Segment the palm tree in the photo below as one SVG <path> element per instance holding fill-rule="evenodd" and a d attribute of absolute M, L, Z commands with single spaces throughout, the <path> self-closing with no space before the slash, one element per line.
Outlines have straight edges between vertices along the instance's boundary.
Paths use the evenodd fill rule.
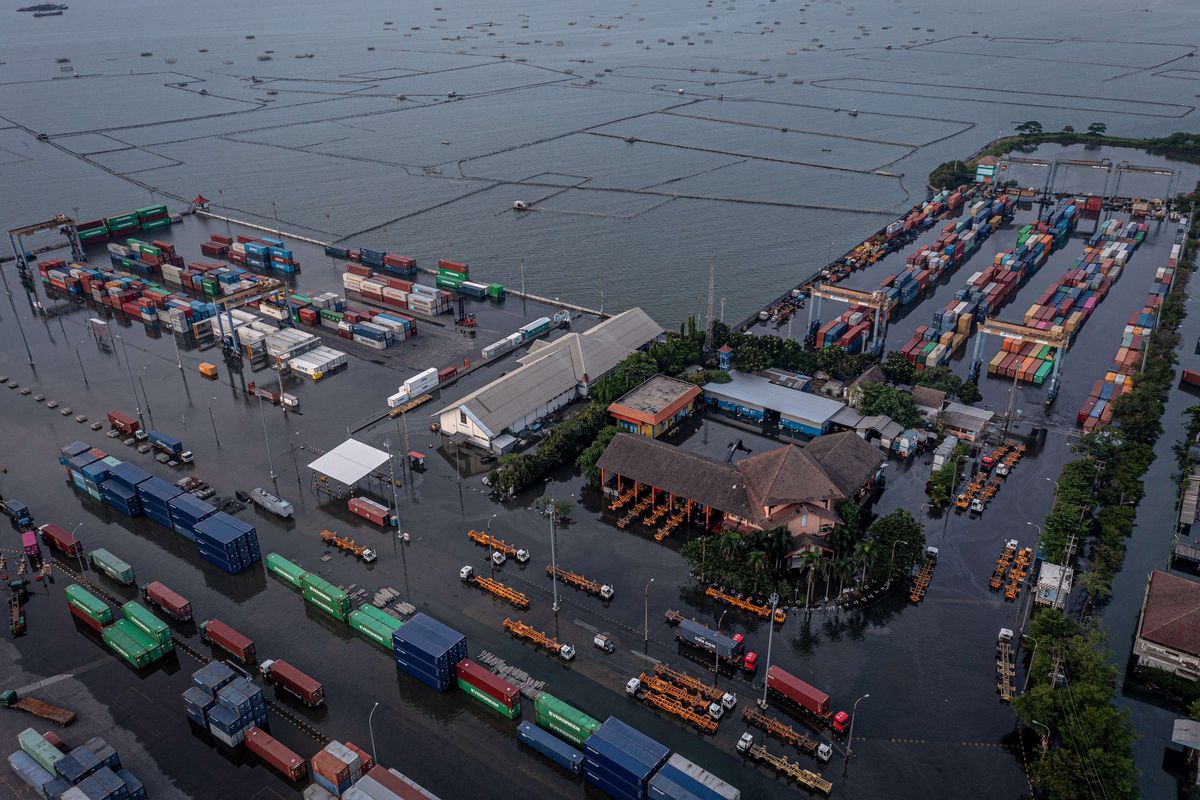
<path fill-rule="evenodd" d="M 841 556 L 832 560 L 832 569 L 838 580 L 838 597 L 840 597 L 844 588 L 844 581 L 853 576 L 854 562 L 849 556 Z"/>
<path fill-rule="evenodd" d="M 752 593 L 757 594 L 759 578 L 767 571 L 766 554 L 760 550 L 752 550 L 745 555 L 745 565 L 752 579 Z"/>
<path fill-rule="evenodd" d="M 855 533 L 844 525 L 838 524 L 827 535 L 827 542 L 837 555 L 844 555 L 854 547 Z"/>
<path fill-rule="evenodd" d="M 744 545 L 743 537 L 736 531 L 728 530 L 720 534 L 717 543 L 717 550 L 722 559 L 728 564 L 736 562 L 741 560 L 741 556 Z"/>
<path fill-rule="evenodd" d="M 869 567 L 874 562 L 876 554 L 876 547 L 874 543 L 870 541 L 859 542 L 855 549 L 855 555 L 861 566 L 862 571 L 860 576 L 859 587 L 860 593 L 863 589 Z"/>
<path fill-rule="evenodd" d="M 830 579 L 833 566 L 833 558 L 831 553 L 821 550 L 820 552 L 822 560 L 821 563 L 825 591 L 824 596 L 824 602 L 828 603 L 830 598 L 829 595 L 832 581 Z"/>
<path fill-rule="evenodd" d="M 820 550 L 805 550 L 801 557 L 800 566 L 801 572 L 807 571 L 808 585 L 806 596 L 806 607 L 811 607 L 811 598 L 814 578 L 817 571 L 820 567 L 823 559 Z"/>
<path fill-rule="evenodd" d="M 784 559 L 791 548 L 791 533 L 785 528 L 781 526 L 767 531 L 765 549 L 776 572 L 782 572 Z"/>

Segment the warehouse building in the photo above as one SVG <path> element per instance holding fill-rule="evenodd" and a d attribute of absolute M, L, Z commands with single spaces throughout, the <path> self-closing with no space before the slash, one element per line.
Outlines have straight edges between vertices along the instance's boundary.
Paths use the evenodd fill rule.
<path fill-rule="evenodd" d="M 1165 670 L 1191 681 L 1200 678 L 1200 583 L 1160 571 L 1154 571 L 1148 581 L 1133 650 L 1140 666 Z"/>
<path fill-rule="evenodd" d="M 941 414 L 941 418 L 945 432 L 968 442 L 975 442 L 981 437 L 985 429 L 994 417 L 994 412 L 985 409 L 981 409 L 955 402 L 948 402 Z"/>
<path fill-rule="evenodd" d="M 620 429 L 632 433 L 656 438 L 670 431 L 681 421 L 694 412 L 701 393 L 700 387 L 689 382 L 659 374 L 650 378 L 611 404 L 608 410 Z"/>
<path fill-rule="evenodd" d="M 732 464 L 687 451 L 649 437 L 618 433 L 597 462 L 604 492 L 619 508 L 650 500 L 645 514 L 656 520 L 679 518 L 677 524 L 690 522 L 709 530 L 757 531 L 785 527 L 792 536 L 793 548 L 790 554 L 795 564 L 806 550 L 825 547 L 824 538 L 840 520 L 834 508 L 842 500 L 864 501 L 875 485 L 886 457 L 883 452 L 850 431 L 817 438 L 802 446 L 791 444 L 758 454 Z"/>
<path fill-rule="evenodd" d="M 703 388 L 705 402 L 719 411 L 753 422 L 777 425 L 781 431 L 790 435 L 816 437 L 829 431 L 835 415 L 844 408 L 844 403 L 775 383 L 767 378 L 734 371 L 730 373 L 731 383 L 707 383 Z"/>
<path fill-rule="evenodd" d="M 440 430 L 448 436 L 462 436 L 465 441 L 498 453 L 508 452 L 515 444 L 514 434 L 529 428 L 536 421 L 586 395 L 590 386 L 632 353 L 654 341 L 664 330 L 638 307 L 605 320 L 583 333 L 572 332 L 552 341 L 534 340 L 528 352 L 517 358 L 518 368 L 438 411 Z"/>

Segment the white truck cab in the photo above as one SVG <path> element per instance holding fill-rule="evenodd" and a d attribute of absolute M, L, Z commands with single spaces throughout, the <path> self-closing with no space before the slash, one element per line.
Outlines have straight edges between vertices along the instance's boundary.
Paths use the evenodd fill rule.
<path fill-rule="evenodd" d="M 615 593 L 614 588 L 610 585 L 601 585 L 599 595 L 601 599 L 606 601 L 612 599 Z"/>
<path fill-rule="evenodd" d="M 517 562 L 523 564 L 528 562 L 530 558 L 530 555 L 528 551 L 524 549 L 519 549 L 516 554 L 515 558 Z"/>
<path fill-rule="evenodd" d="M 469 565 L 464 565 L 459 571 L 460 579 L 464 582 L 468 582 L 473 578 L 474 571 L 473 567 Z"/>
<path fill-rule="evenodd" d="M 559 655 L 562 660 L 567 661 L 572 661 L 576 654 L 574 646 L 567 644 L 562 644 L 559 649 Z"/>
<path fill-rule="evenodd" d="M 507 561 L 505 554 L 499 551 L 493 551 L 491 555 L 491 560 L 494 565 L 501 566 Z"/>

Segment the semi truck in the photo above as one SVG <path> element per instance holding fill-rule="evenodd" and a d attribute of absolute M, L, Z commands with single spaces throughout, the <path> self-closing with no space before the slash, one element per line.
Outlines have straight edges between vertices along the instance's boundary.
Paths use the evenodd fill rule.
<path fill-rule="evenodd" d="M 322 684 L 281 659 L 270 659 L 263 662 L 259 668 L 262 676 L 299 699 L 307 705 L 314 707 L 321 705 L 324 701 L 324 689 Z"/>
<path fill-rule="evenodd" d="M 154 448 L 185 463 L 192 463 L 193 456 L 190 450 L 184 450 L 182 442 L 178 438 L 156 431 L 150 431 L 148 435 L 150 442 Z"/>
<path fill-rule="evenodd" d="M 744 638 L 740 633 L 729 636 L 716 632 L 693 620 L 683 618 L 676 630 L 676 639 L 687 646 L 714 654 L 717 660 L 728 666 L 742 669 L 748 673 L 753 673 L 757 666 L 757 655 L 754 651 L 746 652 L 744 644 Z"/>
<path fill-rule="evenodd" d="M 16 499 L 4 500 L 3 509 L 4 513 L 9 517 L 13 528 L 19 532 L 22 532 L 31 528 L 33 521 L 33 517 L 27 505 L 21 501 Z"/>
<path fill-rule="evenodd" d="M 772 664 L 767 673 L 767 685 L 769 692 L 787 706 L 822 725 L 838 736 L 844 735 L 850 720 L 849 715 L 843 711 L 831 711 L 829 705 L 829 696 L 823 692 L 797 677 Z"/>
<path fill-rule="evenodd" d="M 140 587 L 142 598 L 148 603 L 156 607 L 177 621 L 189 621 L 192 617 L 192 609 L 189 601 L 160 582 L 154 581 Z"/>
<path fill-rule="evenodd" d="M 74 557 L 81 555 L 83 551 L 82 543 L 72 534 L 52 523 L 48 523 L 37 528 L 42 540 L 51 548 L 57 550 L 65 556 Z"/>

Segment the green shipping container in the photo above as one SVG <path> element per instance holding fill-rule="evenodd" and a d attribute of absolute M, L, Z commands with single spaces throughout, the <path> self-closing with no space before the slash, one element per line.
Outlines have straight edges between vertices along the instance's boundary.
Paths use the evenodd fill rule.
<path fill-rule="evenodd" d="M 162 228 L 168 227 L 172 224 L 172 220 L 168 218 L 164 218 L 164 219 L 147 222 L 141 224 L 141 230 L 146 231 L 156 230 Z"/>
<path fill-rule="evenodd" d="M 1034 383 L 1037 385 L 1042 385 L 1049 376 L 1053 368 L 1053 362 L 1044 362 L 1037 370 L 1034 377 Z"/>
<path fill-rule="evenodd" d="M 306 592 L 304 596 L 305 602 L 321 610 L 331 617 L 339 621 L 344 622 L 348 621 L 349 613 L 331 604 L 318 595 L 314 595 Z"/>
<path fill-rule="evenodd" d="M 52 775 L 56 775 L 56 764 L 66 756 L 32 728 L 27 728 L 18 735 L 18 741 L 20 748 L 44 769 Z"/>
<path fill-rule="evenodd" d="M 173 641 L 169 640 L 165 643 L 160 642 L 127 619 L 120 619 L 113 625 L 122 625 L 122 629 L 132 639 L 149 652 L 151 661 L 156 661 L 164 656 L 173 649 Z"/>
<path fill-rule="evenodd" d="M 89 559 L 94 567 L 102 571 L 114 580 L 127 585 L 133 583 L 136 578 L 132 567 L 105 549 L 99 548 L 89 553 Z"/>
<path fill-rule="evenodd" d="M 281 580 L 297 589 L 301 588 L 303 575 L 307 574 L 305 570 L 277 553 L 272 552 L 267 555 L 266 562 L 267 570 Z"/>
<path fill-rule="evenodd" d="M 122 613 L 125 619 L 145 633 L 149 638 L 165 647 L 173 646 L 171 630 L 168 625 L 143 606 L 135 601 L 130 601 L 122 606 Z"/>
<path fill-rule="evenodd" d="M 488 284 L 487 292 L 488 296 L 494 299 L 503 299 L 506 293 L 503 285 L 496 283 Z"/>
<path fill-rule="evenodd" d="M 391 631 L 397 630 L 404 625 L 402 621 L 388 613 L 371 605 L 363 605 L 358 610 L 369 616 L 377 622 L 389 627 Z"/>
<path fill-rule="evenodd" d="M 102 625 L 108 625 L 114 622 L 112 610 L 105 602 L 82 587 L 75 583 L 67 587 L 66 592 L 68 603 L 76 608 L 89 617 Z"/>
<path fill-rule="evenodd" d="M 340 611 L 343 619 L 347 617 L 351 609 L 351 600 L 347 593 L 327 581 L 312 573 L 306 573 L 301 580 L 303 592 L 306 598 L 312 597 L 319 600 Z"/>
<path fill-rule="evenodd" d="M 600 721 L 595 719 L 564 702 L 545 692 L 540 692 L 536 698 L 534 704 L 536 723 L 581 748 L 584 743 L 600 725 Z"/>
<path fill-rule="evenodd" d="M 125 661 L 136 668 L 142 668 L 151 662 L 150 651 L 131 636 L 127 629 L 131 628 L 136 631 L 137 629 L 125 620 L 120 620 L 102 631 L 102 639 L 106 645 Z M 126 626 L 122 628 L 122 622 Z"/>
<path fill-rule="evenodd" d="M 438 288 L 448 290 L 456 290 L 461 282 L 438 276 L 435 281 L 435 286 Z"/>
<path fill-rule="evenodd" d="M 138 218 L 154 216 L 167 213 L 167 207 L 161 204 L 137 209 L 136 214 Z"/>
<path fill-rule="evenodd" d="M 343 319 L 343 313 L 327 309 L 323 309 L 318 312 L 320 318 L 332 321 L 339 322 Z"/>
<path fill-rule="evenodd" d="M 361 609 L 350 612 L 349 617 L 350 627 L 360 633 L 370 642 L 377 645 L 389 653 L 393 652 L 392 631 L 378 621 L 365 614 Z"/>
<path fill-rule="evenodd" d="M 519 700 L 511 710 L 495 699 L 460 678 L 457 682 L 459 688 L 469 696 L 496 713 L 506 718 L 514 719 L 520 715 L 520 705 Z"/>

